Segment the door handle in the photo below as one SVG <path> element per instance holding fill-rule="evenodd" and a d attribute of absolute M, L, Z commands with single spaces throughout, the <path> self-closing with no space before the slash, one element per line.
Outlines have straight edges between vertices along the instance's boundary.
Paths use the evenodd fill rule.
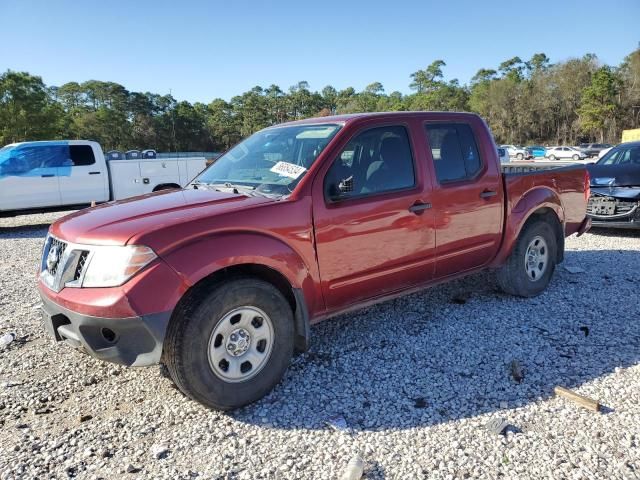
<path fill-rule="evenodd" d="M 415 203 L 409 207 L 409 211 L 413 213 L 418 214 L 427 209 L 431 209 L 431 203 L 415 202 L 417 203 Z"/>
<path fill-rule="evenodd" d="M 481 191 L 480 196 L 481 198 L 485 199 L 493 197 L 497 195 L 497 193 L 496 191 L 492 191 L 486 190 L 482 192 Z"/>
<path fill-rule="evenodd" d="M 42 174 L 41 177 L 44 178 L 48 178 L 53 177 L 56 175 L 52 174 Z"/>
<path fill-rule="evenodd" d="M 98 171 L 93 171 L 88 173 L 90 174 L 88 175 L 98 175 L 102 173 Z"/>

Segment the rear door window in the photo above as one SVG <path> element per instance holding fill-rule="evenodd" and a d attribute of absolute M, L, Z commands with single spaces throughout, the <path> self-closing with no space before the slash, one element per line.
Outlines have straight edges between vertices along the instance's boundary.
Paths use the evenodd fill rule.
<path fill-rule="evenodd" d="M 438 181 L 444 183 L 469 180 L 475 177 L 481 170 L 483 165 L 471 127 L 467 124 L 445 124 L 431 123 L 426 125 L 426 130 Z"/>
<path fill-rule="evenodd" d="M 95 164 L 95 158 L 92 147 L 89 145 L 69 145 L 70 158 L 72 162 L 73 166 L 86 166 Z"/>

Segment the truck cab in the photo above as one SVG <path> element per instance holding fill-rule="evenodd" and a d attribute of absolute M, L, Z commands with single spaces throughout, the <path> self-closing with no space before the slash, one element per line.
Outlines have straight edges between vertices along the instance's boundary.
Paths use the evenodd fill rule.
<path fill-rule="evenodd" d="M 0 212 L 28 210 L 42 208 L 52 208 L 75 205 L 89 204 L 93 201 L 104 202 L 109 199 L 108 175 L 105 160 L 100 147 L 96 142 L 70 140 L 66 141 L 25 142 L 8 145 L 0 149 Z"/>
<path fill-rule="evenodd" d="M 205 157 L 182 157 L 156 158 L 155 154 L 143 156 L 138 150 L 136 157 L 114 158 L 112 154 L 106 160 L 101 147 L 97 142 L 82 140 L 58 140 L 15 143 L 0 149 L 0 216 L 10 216 L 26 212 L 36 212 L 75 209 L 114 200 L 118 200 L 166 189 L 179 188 L 185 185 L 206 167 Z"/>

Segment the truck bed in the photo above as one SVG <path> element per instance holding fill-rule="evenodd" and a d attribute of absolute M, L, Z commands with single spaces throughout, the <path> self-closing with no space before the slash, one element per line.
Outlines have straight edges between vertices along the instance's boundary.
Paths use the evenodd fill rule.
<path fill-rule="evenodd" d="M 530 206 L 520 204 L 520 200 L 527 194 L 537 190 L 536 197 L 543 204 L 547 201 L 551 209 L 553 204 L 561 205 L 564 212 L 564 219 L 566 234 L 569 235 L 575 232 L 585 217 L 586 205 L 589 194 L 589 178 L 585 165 L 576 163 L 540 162 L 530 162 L 526 164 L 516 163 L 502 164 L 504 187 L 507 200 L 506 207 L 508 216 L 521 210 L 528 210 Z"/>

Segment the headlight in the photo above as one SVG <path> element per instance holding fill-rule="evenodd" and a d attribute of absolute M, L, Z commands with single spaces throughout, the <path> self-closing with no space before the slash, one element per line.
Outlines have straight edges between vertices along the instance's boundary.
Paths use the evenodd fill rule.
<path fill-rule="evenodd" d="M 82 282 L 82 287 L 112 287 L 121 285 L 142 269 L 157 257 L 153 250 L 145 246 L 91 246 L 92 254 Z"/>

